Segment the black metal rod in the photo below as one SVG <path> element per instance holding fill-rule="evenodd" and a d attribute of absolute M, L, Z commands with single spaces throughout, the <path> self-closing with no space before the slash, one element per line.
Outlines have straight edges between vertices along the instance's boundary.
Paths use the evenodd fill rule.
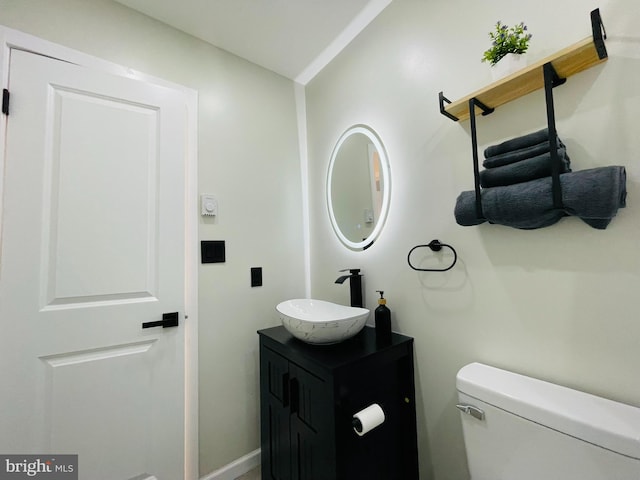
<path fill-rule="evenodd" d="M 558 77 L 550 61 L 543 66 L 543 67 L 548 129 L 548 133 L 550 145 L 550 153 L 553 203 L 555 209 L 563 209 L 562 194 L 562 190 L 560 182 L 560 161 L 557 150 L 557 133 L 555 121 L 553 94 L 554 76 Z"/>
<path fill-rule="evenodd" d="M 476 214 L 478 219 L 483 219 L 484 217 L 482 208 L 479 172 L 479 163 L 477 147 L 477 136 L 475 112 L 476 99 L 472 97 L 469 101 L 469 106 L 470 122 L 472 142 L 472 151 L 474 174 L 474 182 L 476 206 Z"/>

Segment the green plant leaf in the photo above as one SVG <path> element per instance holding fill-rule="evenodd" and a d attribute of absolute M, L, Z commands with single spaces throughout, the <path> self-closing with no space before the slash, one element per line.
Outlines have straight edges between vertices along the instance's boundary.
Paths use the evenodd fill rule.
<path fill-rule="evenodd" d="M 522 54 L 526 52 L 529 46 L 529 42 L 532 36 L 528 31 L 527 26 L 522 22 L 512 27 L 510 27 L 498 20 L 493 31 L 489 32 L 489 37 L 492 41 L 492 47 L 485 51 L 481 60 L 483 62 L 488 62 L 493 66 L 508 53 Z"/>

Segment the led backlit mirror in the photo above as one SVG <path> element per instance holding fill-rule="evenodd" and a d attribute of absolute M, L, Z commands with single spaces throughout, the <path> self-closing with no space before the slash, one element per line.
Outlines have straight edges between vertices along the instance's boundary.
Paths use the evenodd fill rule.
<path fill-rule="evenodd" d="M 390 191 L 390 176 L 388 159 L 382 142 L 372 129 L 364 125 L 357 125 L 350 128 L 341 135 L 335 146 L 330 160 L 327 178 L 327 197 L 328 211 L 333 229 L 341 242 L 351 249 L 358 250 L 367 248 L 377 237 L 382 229 L 389 209 Z"/>

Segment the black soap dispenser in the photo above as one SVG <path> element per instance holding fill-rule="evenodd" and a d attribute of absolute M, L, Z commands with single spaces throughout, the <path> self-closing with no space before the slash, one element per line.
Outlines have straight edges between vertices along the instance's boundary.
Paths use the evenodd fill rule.
<path fill-rule="evenodd" d="M 380 295 L 380 299 L 377 300 L 379 305 L 375 310 L 374 314 L 375 322 L 375 329 L 377 346 L 388 346 L 391 342 L 391 314 L 390 310 L 386 305 L 386 299 L 383 297 L 384 291 L 377 291 Z"/>

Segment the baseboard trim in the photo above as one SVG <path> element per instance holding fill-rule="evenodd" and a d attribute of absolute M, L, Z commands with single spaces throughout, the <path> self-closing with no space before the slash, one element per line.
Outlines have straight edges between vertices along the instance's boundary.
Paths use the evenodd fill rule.
<path fill-rule="evenodd" d="M 260 464 L 260 458 L 261 450 L 257 449 L 253 451 L 217 470 L 201 478 L 200 480 L 234 480 L 238 477 L 246 473 L 256 467 Z"/>

